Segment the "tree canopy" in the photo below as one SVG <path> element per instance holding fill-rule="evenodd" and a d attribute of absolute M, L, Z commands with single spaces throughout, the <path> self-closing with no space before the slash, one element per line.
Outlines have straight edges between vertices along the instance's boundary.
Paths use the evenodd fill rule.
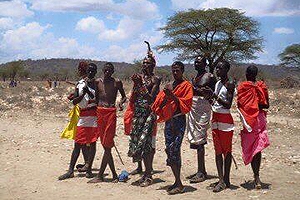
<path fill-rule="evenodd" d="M 286 47 L 284 51 L 278 55 L 280 59 L 281 60 L 283 65 L 295 67 L 299 67 L 300 69 L 300 44 L 294 44 L 287 47 Z"/>
<path fill-rule="evenodd" d="M 245 16 L 243 12 L 235 9 L 223 8 L 216 8 L 218 9 L 198 10 L 192 9 L 188 11 L 184 11 L 178 12 L 169 18 L 165 26 L 159 29 L 164 32 L 164 37 L 167 41 L 166 43 L 157 47 L 158 50 L 162 52 L 169 52 L 173 51 L 177 52 L 177 59 L 184 61 L 187 60 L 192 60 L 199 56 L 205 56 L 207 59 L 210 72 L 212 72 L 217 63 L 223 59 L 226 59 L 230 61 L 241 61 L 256 58 L 255 53 L 262 50 L 262 38 L 259 34 L 259 26 L 258 22 L 249 17 Z"/>

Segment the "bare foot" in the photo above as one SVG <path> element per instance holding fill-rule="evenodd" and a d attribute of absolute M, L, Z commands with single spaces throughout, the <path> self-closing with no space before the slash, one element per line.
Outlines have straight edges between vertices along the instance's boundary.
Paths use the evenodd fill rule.
<path fill-rule="evenodd" d="M 104 181 L 103 177 L 100 177 L 98 176 L 89 181 L 86 183 L 100 183 Z"/>

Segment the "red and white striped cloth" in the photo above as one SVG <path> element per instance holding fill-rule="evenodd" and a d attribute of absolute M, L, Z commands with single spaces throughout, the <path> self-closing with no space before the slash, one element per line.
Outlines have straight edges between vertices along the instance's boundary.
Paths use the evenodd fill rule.
<path fill-rule="evenodd" d="M 75 142 L 81 144 L 89 144 L 97 141 L 99 135 L 98 132 L 97 118 L 96 107 L 91 107 L 93 108 L 85 109 L 81 109 L 79 119 L 77 125 L 77 131 L 75 139 Z"/>

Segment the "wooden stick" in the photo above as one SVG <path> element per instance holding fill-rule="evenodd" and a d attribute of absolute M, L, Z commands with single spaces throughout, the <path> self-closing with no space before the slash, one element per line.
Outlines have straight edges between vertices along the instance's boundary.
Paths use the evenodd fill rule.
<path fill-rule="evenodd" d="M 114 147 L 120 160 L 123 166 L 124 165 L 125 165 L 122 159 L 118 150 L 116 146 L 114 144 Z"/>

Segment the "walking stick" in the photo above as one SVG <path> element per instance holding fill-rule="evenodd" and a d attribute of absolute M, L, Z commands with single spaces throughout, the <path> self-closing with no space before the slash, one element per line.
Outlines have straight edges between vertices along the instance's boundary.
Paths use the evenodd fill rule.
<path fill-rule="evenodd" d="M 123 166 L 124 164 L 124 163 L 117 148 L 114 144 L 114 147 L 120 160 L 122 164 Z"/>
<path fill-rule="evenodd" d="M 232 154 L 232 159 L 235 165 L 235 168 L 238 169 L 238 167 L 235 159 Z"/>

